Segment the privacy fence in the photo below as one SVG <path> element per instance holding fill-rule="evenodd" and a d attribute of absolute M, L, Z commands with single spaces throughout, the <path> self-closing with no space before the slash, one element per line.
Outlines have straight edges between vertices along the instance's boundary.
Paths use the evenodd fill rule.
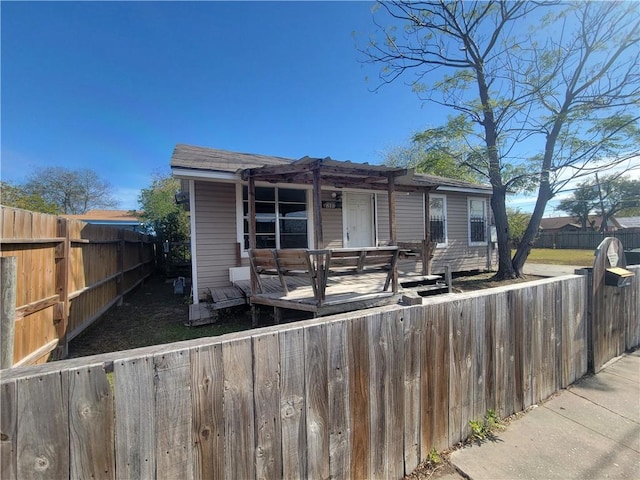
<path fill-rule="evenodd" d="M 58 346 L 59 354 L 65 355 L 67 343 L 76 336 L 152 272 L 154 263 L 154 245 L 148 236 L 107 226 L 91 225 L 80 221 L 1 206 L 0 213 L 1 230 L 0 241 L 2 257 L 15 257 L 16 271 L 11 275 L 3 271 L 3 294 L 10 284 L 15 292 L 15 306 L 14 319 L 2 319 L 13 324 L 13 365 L 25 365 L 45 362 Z"/>
<path fill-rule="evenodd" d="M 535 248 L 542 248 L 571 249 L 596 249 L 599 244 L 603 241 L 605 237 L 614 237 L 619 239 L 627 250 L 640 248 L 640 231 L 621 231 L 602 233 L 594 231 L 579 231 L 577 232 L 558 232 L 560 233 L 544 232 L 539 234 L 535 241 Z"/>
<path fill-rule="evenodd" d="M 409 307 L 391 306 L 372 313 L 360 312 L 203 339 L 2 371 L 1 387 L 1 478 L 145 478 L 400 478 L 436 449 L 447 448 L 469 435 L 469 420 L 481 419 L 489 408 L 504 416 L 520 411 L 572 383 L 587 371 L 592 318 L 587 315 L 587 276 L 567 276 L 474 293 L 429 298 L 427 304 Z M 632 286 L 616 290 L 623 320 L 597 330 L 600 335 L 618 338 L 617 346 L 631 347 L 640 343 L 638 312 L 638 276 Z M 630 267 L 639 275 L 640 267 Z"/>

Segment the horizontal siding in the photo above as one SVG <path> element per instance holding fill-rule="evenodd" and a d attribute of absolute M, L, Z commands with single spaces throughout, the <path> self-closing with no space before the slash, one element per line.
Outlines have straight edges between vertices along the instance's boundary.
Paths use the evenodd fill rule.
<path fill-rule="evenodd" d="M 389 218 L 388 195 L 379 193 L 376 196 L 376 203 L 375 201 L 376 209 L 375 216 L 377 223 L 377 236 L 379 245 L 387 245 L 390 240 L 389 225 Z"/>
<path fill-rule="evenodd" d="M 323 238 L 324 246 L 318 246 L 322 248 L 343 248 L 343 225 L 342 220 L 343 208 L 322 208 Z M 322 201 L 334 201 L 330 191 L 323 191 L 322 196 Z"/>
<path fill-rule="evenodd" d="M 442 273 L 447 264 L 453 272 L 483 269 L 487 268 L 487 246 L 469 246 L 468 235 L 468 227 L 467 196 L 458 194 L 446 194 L 447 214 L 447 227 L 448 243 L 447 248 L 437 248 L 432 262 L 432 273 Z"/>
<path fill-rule="evenodd" d="M 396 192 L 396 223 L 397 241 L 418 241 L 424 238 L 424 205 L 423 194 L 413 192 L 408 194 L 404 192 Z M 377 193 L 377 204 L 378 238 L 379 244 L 386 244 L 390 238 L 389 230 L 388 199 L 388 194 Z"/>
<path fill-rule="evenodd" d="M 196 217 L 195 221 L 197 246 L 198 288 L 198 299 L 205 299 L 209 288 L 214 287 L 229 285 L 229 268 L 236 266 L 236 245 L 237 241 L 236 224 L 235 184 L 202 182 L 195 182 L 195 205 Z"/>

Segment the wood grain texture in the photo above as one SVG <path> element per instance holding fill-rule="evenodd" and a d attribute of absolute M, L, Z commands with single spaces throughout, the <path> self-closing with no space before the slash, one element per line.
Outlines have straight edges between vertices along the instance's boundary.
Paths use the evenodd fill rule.
<path fill-rule="evenodd" d="M 327 364 L 328 356 L 327 333 L 327 326 L 322 324 L 304 328 L 304 342 L 306 355 L 305 364 L 305 387 L 307 463 L 307 477 L 312 478 L 329 478 L 329 419 L 328 396 L 328 371 Z"/>
<path fill-rule="evenodd" d="M 224 386 L 222 348 L 220 343 L 193 348 L 190 352 L 191 358 L 191 391 L 193 415 L 191 431 L 194 445 L 194 479 L 224 478 L 225 460 L 224 449 L 225 439 L 223 402 Z"/>
<path fill-rule="evenodd" d="M 487 327 L 486 316 L 485 297 L 477 297 L 469 300 L 470 318 L 473 336 L 472 341 L 472 351 L 474 364 L 472 377 L 473 383 L 473 395 L 471 409 L 471 417 L 475 419 L 482 418 L 485 414 L 488 408 L 487 403 L 487 384 L 489 357 L 494 353 L 487 348 L 486 339 L 487 335 L 486 331 Z"/>
<path fill-rule="evenodd" d="M 331 478 L 338 479 L 348 478 L 351 461 L 351 418 L 349 396 L 349 388 L 350 366 L 348 360 L 348 321 L 330 323 L 327 325 L 329 342 L 328 351 L 328 397 L 329 419 L 329 465 Z"/>
<path fill-rule="evenodd" d="M 156 455 L 155 442 L 156 434 L 154 368 L 152 355 L 140 358 L 124 359 L 114 363 L 115 404 L 116 408 L 116 478 L 154 478 L 156 474 Z"/>
<path fill-rule="evenodd" d="M 26 378 L 17 381 L 17 399 L 18 403 L 17 424 L 17 449 L 18 455 L 17 462 L 16 477 L 20 479 L 24 478 L 35 479 L 67 478 L 69 474 L 69 434 L 68 411 L 68 373 L 64 371 Z"/>
<path fill-rule="evenodd" d="M 304 374 L 305 364 L 304 334 L 302 328 L 293 330 L 285 330 L 279 334 L 280 346 L 281 378 L 280 409 L 282 432 L 283 478 L 303 478 L 306 474 L 306 418 L 305 395 L 305 378 Z"/>
<path fill-rule="evenodd" d="M 420 403 L 420 394 L 422 343 L 422 336 L 424 325 L 421 307 L 414 307 L 405 311 L 403 320 L 404 328 L 404 411 L 404 465 L 406 474 L 412 472 L 421 461 L 420 445 L 421 441 Z"/>
<path fill-rule="evenodd" d="M 474 377 L 473 346 L 472 342 L 473 336 L 473 325 L 471 321 L 471 313 L 469 303 L 462 300 L 454 300 L 449 305 L 449 313 L 451 346 L 449 390 L 449 441 L 454 443 L 467 437 L 469 430 L 468 421 L 473 420 L 473 391 Z"/>
<path fill-rule="evenodd" d="M 15 480 L 17 476 L 17 387 L 15 381 L 11 381 L 0 384 L 0 478 L 8 480 Z"/>
<path fill-rule="evenodd" d="M 114 479 L 116 474 L 115 467 L 115 448 L 114 399 L 111 387 L 102 366 L 94 366 L 84 368 L 72 369 L 69 373 L 69 420 L 70 442 L 70 472 L 71 478 L 81 478 Z"/>
<path fill-rule="evenodd" d="M 279 338 L 276 333 L 253 336 L 254 381 L 255 424 L 256 436 L 256 479 L 282 478 L 282 446 L 280 408 L 280 353 Z"/>
<path fill-rule="evenodd" d="M 156 355 L 154 358 L 156 437 L 155 441 L 156 455 L 156 469 L 158 473 L 169 478 L 191 478 L 193 474 L 193 453 L 191 428 L 192 424 L 191 419 L 192 413 L 190 387 L 191 382 L 190 356 L 188 351 L 179 350 Z"/>
<path fill-rule="evenodd" d="M 371 478 L 369 464 L 371 446 L 370 445 L 371 418 L 370 407 L 370 361 L 367 325 L 369 318 L 365 317 L 358 317 L 351 320 L 348 329 L 348 355 L 350 368 L 349 373 L 349 398 L 352 417 L 351 432 L 351 452 L 350 456 L 351 462 L 350 471 L 353 479 L 364 479 Z"/>
<path fill-rule="evenodd" d="M 255 441 L 254 420 L 252 347 L 250 337 L 222 343 L 224 382 L 225 451 L 225 479 L 255 478 Z"/>

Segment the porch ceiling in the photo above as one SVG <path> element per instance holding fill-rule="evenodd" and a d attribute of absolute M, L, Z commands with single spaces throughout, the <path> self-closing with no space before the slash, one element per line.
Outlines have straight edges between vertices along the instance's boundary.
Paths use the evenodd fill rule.
<path fill-rule="evenodd" d="M 321 159 L 305 157 L 290 164 L 282 165 L 273 165 L 242 170 L 242 179 L 247 181 L 250 177 L 257 181 L 312 185 L 314 184 L 314 172 L 318 172 L 320 177 L 320 184 L 339 188 L 359 188 L 377 190 L 388 190 L 389 177 L 400 177 L 408 175 L 407 169 L 354 163 L 334 160 L 329 157 Z M 405 185 L 397 185 L 398 189 L 404 189 Z M 415 190 L 415 186 L 406 186 Z"/>

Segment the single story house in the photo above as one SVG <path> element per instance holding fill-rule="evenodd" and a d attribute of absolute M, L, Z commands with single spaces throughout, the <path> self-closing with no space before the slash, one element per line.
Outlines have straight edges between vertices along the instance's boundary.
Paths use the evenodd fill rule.
<path fill-rule="evenodd" d="M 429 269 L 431 273 L 442 273 L 447 264 L 453 272 L 489 269 L 496 258 L 490 205 L 491 187 L 389 167 L 306 157 L 298 160 L 179 144 L 174 149 L 170 163 L 173 176 L 181 180 L 184 193 L 181 197 L 190 210 L 194 304 L 205 300 L 210 288 L 228 286 L 232 280 L 248 278 L 248 252 L 250 241 L 249 184 L 255 187 L 255 248 L 329 248 L 381 246 L 394 242 L 416 242 L 428 238 L 435 247 Z M 401 268 L 418 268 L 413 262 Z"/>
<path fill-rule="evenodd" d="M 564 216 L 560 217 L 546 217 L 541 219 L 539 230 L 545 233 L 578 232 L 582 230 L 581 220 L 577 217 L 569 216 Z M 602 223 L 602 217 L 595 215 L 589 215 L 587 220 L 586 229 L 590 231 L 599 231 Z M 610 217 L 608 220 L 608 231 L 615 231 L 622 228 L 616 217 Z"/>

